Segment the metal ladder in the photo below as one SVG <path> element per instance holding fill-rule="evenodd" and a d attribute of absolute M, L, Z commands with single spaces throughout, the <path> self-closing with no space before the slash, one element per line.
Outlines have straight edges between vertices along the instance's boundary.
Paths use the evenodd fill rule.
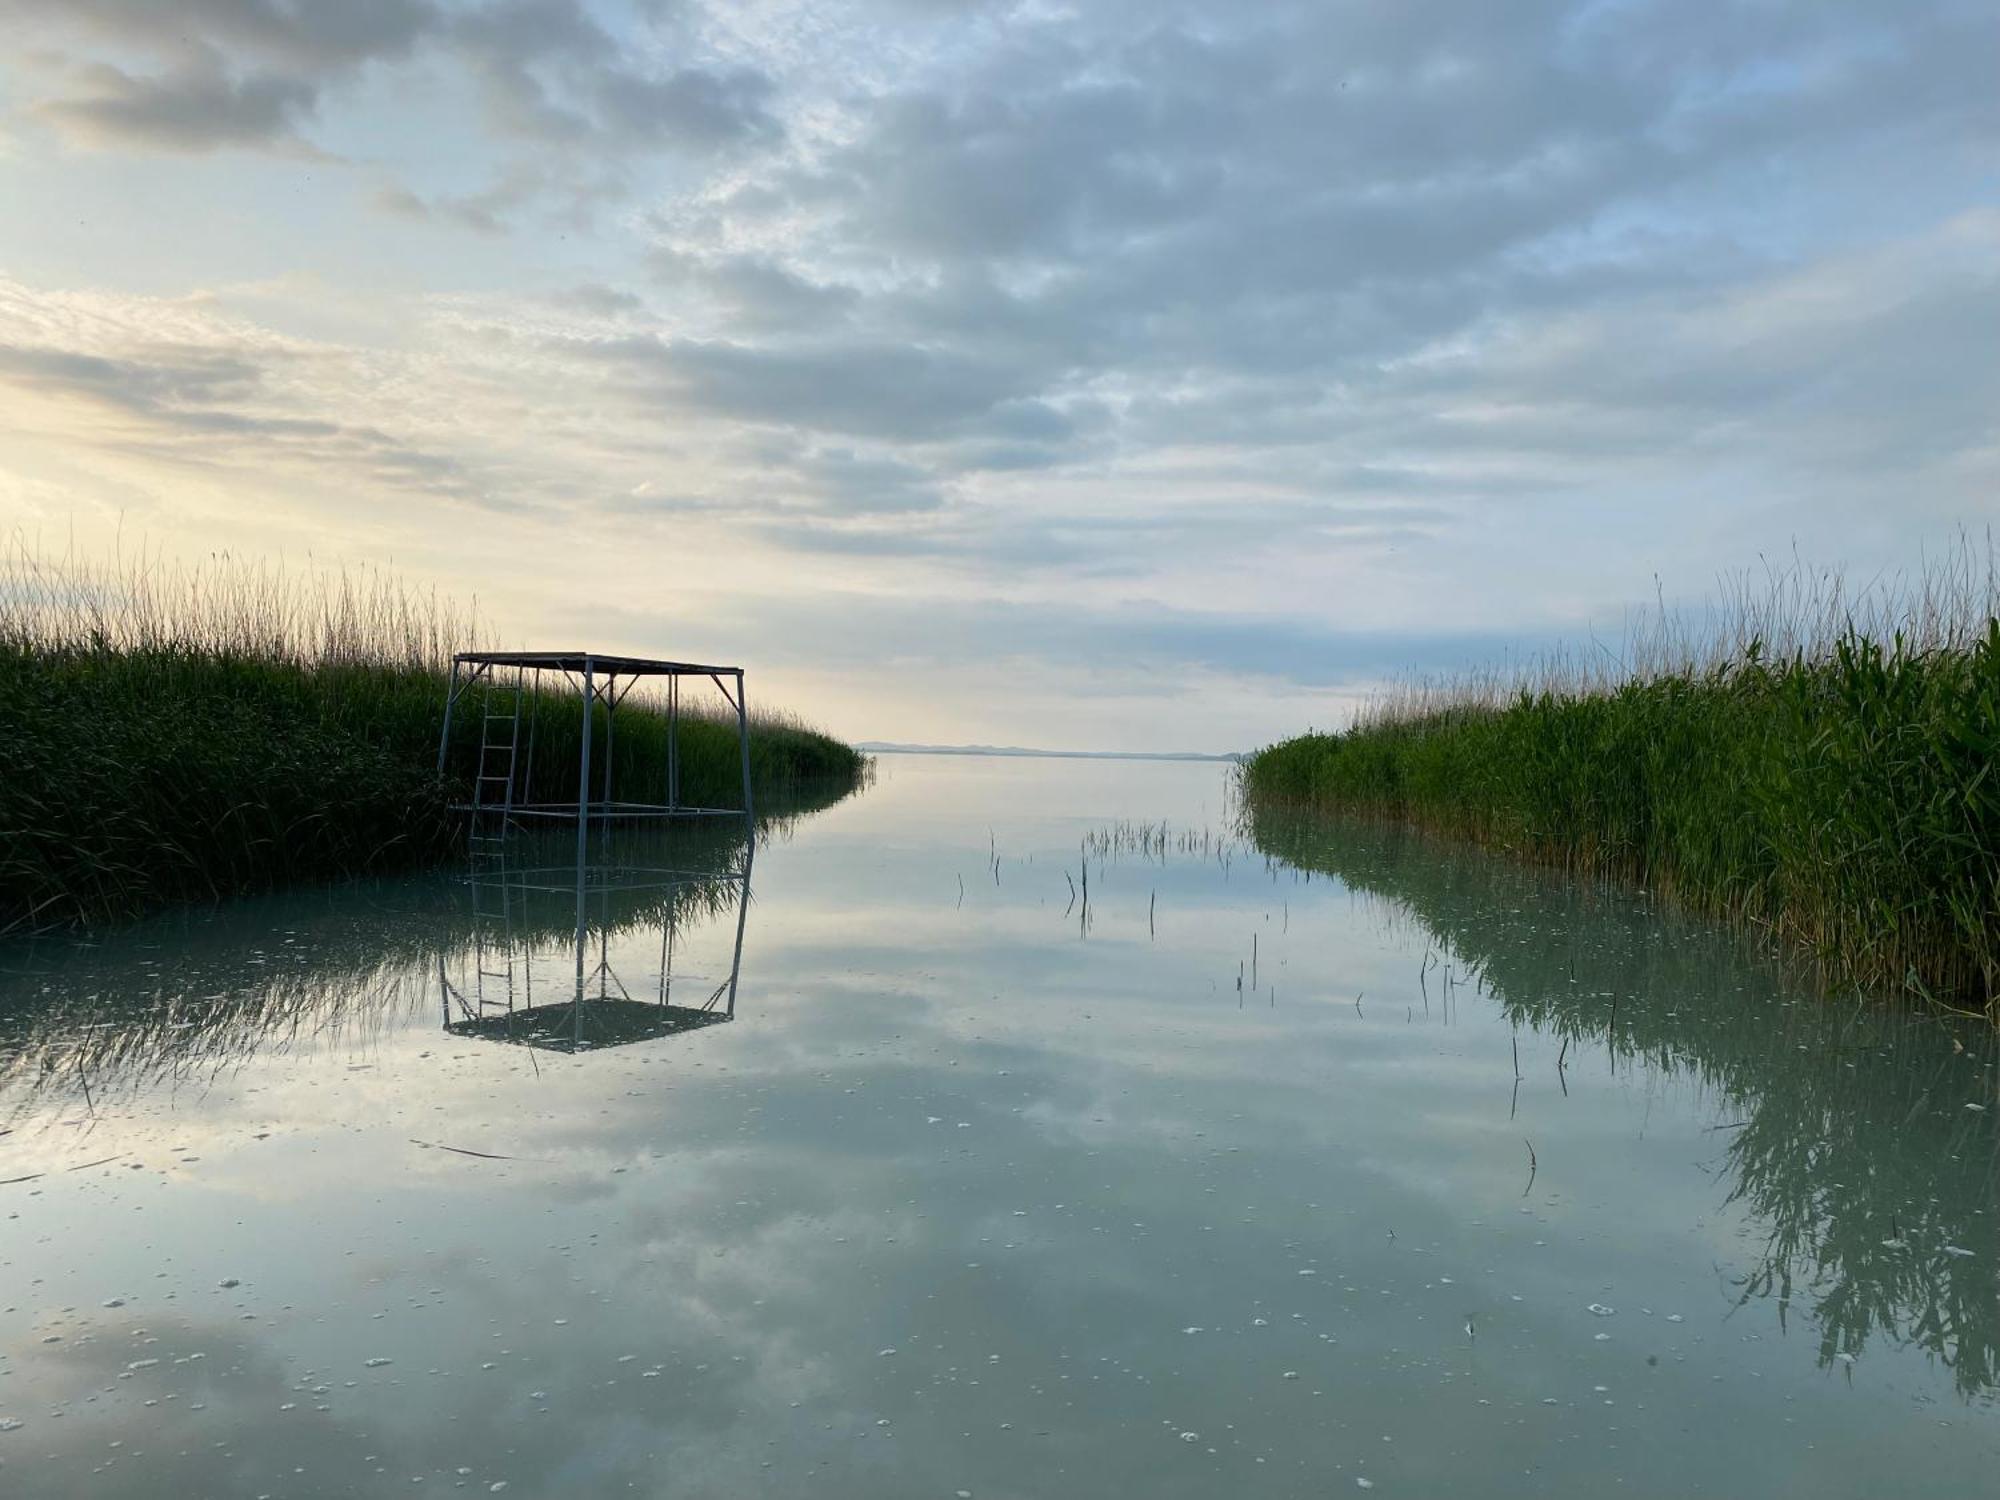
<path fill-rule="evenodd" d="M 489 1008 L 512 1012 L 517 1006 L 517 983 L 526 986 L 526 1003 L 532 1005 L 532 947 L 517 943 L 514 895 L 506 866 L 496 862 L 472 877 L 473 929 L 471 992 L 470 1006 L 461 998 L 461 1007 L 471 1016 L 482 1014 Z"/>
<path fill-rule="evenodd" d="M 474 862 L 496 859 L 503 849 L 514 806 L 523 694 L 523 669 L 516 667 L 512 683 L 490 681 L 484 693 L 480 750 L 473 790 L 469 847 Z"/>

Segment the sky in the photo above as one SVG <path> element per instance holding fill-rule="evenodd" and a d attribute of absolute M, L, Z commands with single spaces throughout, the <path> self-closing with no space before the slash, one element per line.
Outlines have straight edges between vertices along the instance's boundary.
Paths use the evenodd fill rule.
<path fill-rule="evenodd" d="M 469 599 L 507 645 L 617 650 L 745 665 L 755 701 L 788 706 L 848 738 L 1220 752 L 1339 722 L 1377 683 L 1619 632 L 1631 609 L 1794 554 L 1866 581 L 2000 520 L 2000 6 L 1944 0 L 1209 0 L 854 0 L 0 0 L 0 524 L 42 545 L 379 565 Z"/>

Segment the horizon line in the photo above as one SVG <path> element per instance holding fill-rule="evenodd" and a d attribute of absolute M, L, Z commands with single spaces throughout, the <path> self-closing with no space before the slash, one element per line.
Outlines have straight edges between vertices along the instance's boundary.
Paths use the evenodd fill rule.
<path fill-rule="evenodd" d="M 864 740 L 855 742 L 854 748 L 866 753 L 963 755 L 970 756 L 1239 762 L 1248 753 L 1239 751 L 1219 752 L 1065 749 L 1003 745 L 969 744 L 948 745 Z"/>

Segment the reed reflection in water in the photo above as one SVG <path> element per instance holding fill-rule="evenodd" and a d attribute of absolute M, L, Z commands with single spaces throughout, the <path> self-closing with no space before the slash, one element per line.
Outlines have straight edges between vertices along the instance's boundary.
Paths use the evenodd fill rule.
<path fill-rule="evenodd" d="M 505 1039 L 578 1050 L 672 1032 L 733 1017 L 751 896 L 751 846 L 734 824 L 603 830 L 593 836 L 580 881 L 573 834 L 560 831 L 511 839 L 505 860 L 471 873 L 463 865 L 414 877 L 334 885 L 160 916 L 98 939 L 51 937 L 13 943 L 6 951 L 7 984 L 0 986 L 0 1118 L 18 1119 L 56 1099 L 72 1098 L 86 1109 L 142 1094 L 195 1089 L 262 1054 L 312 1047 L 362 1049 L 442 1003 L 446 1030 L 454 1035 Z M 675 961 L 696 929 L 726 930 L 729 943 L 719 962 L 681 973 Z M 839 798 L 827 796 L 759 816 L 758 841 L 787 840 L 800 818 Z M 643 978 L 652 993 L 642 1001 L 628 986 L 640 982 L 614 954 L 638 948 L 658 954 Z M 695 996 L 689 990 L 712 967 L 711 987 Z"/>
<path fill-rule="evenodd" d="M 1992 1395 L 2000 1376 L 2000 1102 L 1994 1098 L 1996 1051 L 1991 1030 L 1898 1011 L 1867 997 L 1822 997 L 1805 977 L 1704 923 L 1679 919 L 1669 903 L 1535 869 L 1401 829 L 1251 811 L 1245 832 L 1288 880 L 1326 875 L 1419 923 L 1464 984 L 1479 986 L 1515 1028 L 1557 1039 L 1569 1073 L 1600 1066 L 1650 1089 L 1691 1081 L 1712 1101 L 1719 1155 L 1713 1167 L 1725 1201 L 1748 1210 L 1763 1236 L 1753 1267 L 1733 1278 L 1738 1304 L 1774 1298 L 1782 1327 L 1797 1308 L 1807 1311 L 1822 1365 L 1852 1367 L 1876 1340 L 1917 1347 L 1947 1369 L 1961 1396 Z"/>

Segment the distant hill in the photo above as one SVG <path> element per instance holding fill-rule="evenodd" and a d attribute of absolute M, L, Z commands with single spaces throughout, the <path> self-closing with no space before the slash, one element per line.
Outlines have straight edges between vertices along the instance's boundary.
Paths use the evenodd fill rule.
<path fill-rule="evenodd" d="M 971 745 L 934 745 L 882 742 L 859 742 L 855 748 L 868 753 L 919 754 L 979 756 L 1164 761 L 1240 762 L 1244 757 L 1241 753 L 1147 752 L 1060 750 L 1007 746 Z"/>

